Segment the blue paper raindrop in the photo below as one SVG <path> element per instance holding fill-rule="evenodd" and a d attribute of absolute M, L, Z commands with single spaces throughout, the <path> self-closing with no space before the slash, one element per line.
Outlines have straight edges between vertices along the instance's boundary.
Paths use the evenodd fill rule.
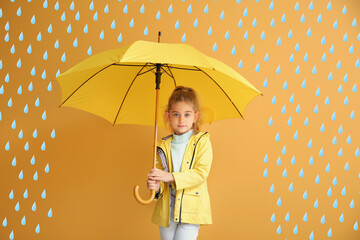
<path fill-rule="evenodd" d="M 354 208 L 354 201 L 353 198 L 350 204 L 350 208 Z"/>
<path fill-rule="evenodd" d="M 303 217 L 303 221 L 306 222 L 307 222 L 308 218 L 308 216 L 306 212 Z"/>
<path fill-rule="evenodd" d="M 186 42 L 186 33 L 184 33 L 182 37 L 182 42 Z"/>
<path fill-rule="evenodd" d="M 244 39 L 247 40 L 248 38 L 248 31 L 246 29 L 246 32 L 244 34 Z"/>
<path fill-rule="evenodd" d="M 156 15 L 156 19 L 159 20 L 160 20 L 161 16 L 160 10 L 159 10 Z"/>
<path fill-rule="evenodd" d="M 284 13 L 281 18 L 281 20 L 284 24 L 286 20 L 286 18 L 285 13 Z"/>
<path fill-rule="evenodd" d="M 301 23 L 304 23 L 305 21 L 305 15 L 303 14 L 300 19 Z"/>
<path fill-rule="evenodd" d="M 298 140 L 298 131 L 296 131 L 294 135 L 294 139 L 297 140 Z"/>
<path fill-rule="evenodd" d="M 17 63 L 17 67 L 20 68 L 21 68 L 21 60 L 20 57 Z"/>
<path fill-rule="evenodd" d="M 211 36 L 212 34 L 212 26 L 210 26 L 208 30 L 208 35 Z M 175 28 L 179 28 L 176 26 L 175 24 Z M 177 23 L 178 25 L 178 20 Z"/>
<path fill-rule="evenodd" d="M 279 156 L 277 160 L 277 165 L 280 166 L 281 164 L 281 157 Z"/>
<path fill-rule="evenodd" d="M 317 208 L 318 208 L 319 203 L 318 205 L 318 200 L 317 198 L 314 204 L 314 207 Z"/>
<path fill-rule="evenodd" d="M 318 110 L 318 105 L 316 105 L 314 109 L 314 113 L 318 113 L 319 109 Z"/>
<path fill-rule="evenodd" d="M 252 23 L 252 26 L 255 27 L 257 26 L 257 22 L 256 17 L 255 17 Z"/>
<path fill-rule="evenodd" d="M 295 51 L 299 51 L 299 44 L 298 41 L 295 47 Z"/>
<path fill-rule="evenodd" d="M 147 25 L 144 31 L 144 35 L 147 36 L 148 34 L 148 28 Z"/>
<path fill-rule="evenodd" d="M 275 140 L 278 141 L 279 141 L 279 132 L 278 132 L 275 137 Z"/>
<path fill-rule="evenodd" d="M 45 199 L 46 197 L 46 191 L 44 189 L 41 195 L 42 199 Z"/>
<path fill-rule="evenodd" d="M 275 27 L 275 22 L 274 18 L 273 18 L 270 23 L 271 28 L 272 27 Z"/>
<path fill-rule="evenodd" d="M 353 110 L 350 115 L 350 118 L 353 119 L 355 118 L 355 115 L 354 110 Z"/>
<path fill-rule="evenodd" d="M 48 173 L 49 173 L 49 164 L 47 164 L 45 168 L 45 172 Z"/>
<path fill-rule="evenodd" d="M 51 207 L 48 213 L 48 217 L 51 218 L 53 214 L 52 212 L 52 208 Z"/>
<path fill-rule="evenodd" d="M 217 43 L 215 42 L 212 49 L 215 53 L 217 50 Z M 242 65 L 241 63 L 241 67 L 240 66 L 240 62 L 242 63 L 243 62 L 241 61 L 239 62 L 239 69 L 240 67 L 241 69 Z"/>
<path fill-rule="evenodd" d="M 331 3 L 330 0 L 327 6 L 327 10 L 331 10 Z"/>
<path fill-rule="evenodd" d="M 13 44 L 10 50 L 10 51 L 13 55 L 15 52 L 15 45 Z"/>
<path fill-rule="evenodd" d="M 342 12 L 344 15 L 348 12 L 347 11 L 346 5 L 345 5 L 342 10 Z"/>
<path fill-rule="evenodd" d="M 187 10 L 188 13 L 190 14 L 192 12 L 192 8 L 191 4 L 190 4 Z"/>
<path fill-rule="evenodd" d="M 288 34 L 288 38 L 292 38 L 293 35 L 292 30 L 291 28 Z"/>
<path fill-rule="evenodd" d="M 17 11 L 17 16 L 21 16 L 21 7 L 19 7 Z"/>
<path fill-rule="evenodd" d="M 260 37 L 263 41 L 265 38 L 265 32 L 263 31 Z"/>
<path fill-rule="evenodd" d="M 231 54 L 234 55 L 236 54 L 236 50 L 235 45 L 231 51 Z"/>
<path fill-rule="evenodd" d="M 337 21 L 336 19 L 333 25 L 333 28 L 336 29 L 337 29 L 338 25 Z"/>
<path fill-rule="evenodd" d="M 307 193 L 306 189 L 303 195 L 303 199 L 306 200 L 308 196 Z M 301 168 L 301 170 L 302 170 L 302 169 Z"/>
<path fill-rule="evenodd" d="M 268 161 L 268 154 L 266 154 L 264 158 L 264 162 L 267 163 Z"/>
<path fill-rule="evenodd" d="M 243 16 L 246 17 L 248 16 L 248 11 L 246 7 L 243 13 Z"/>
<path fill-rule="evenodd" d="M 63 23 L 66 19 L 66 15 L 64 11 L 61 17 L 61 21 L 63 21 Z"/>
<path fill-rule="evenodd" d="M 224 10 L 221 12 L 220 19 L 223 20 L 224 20 L 225 17 Z M 244 14 L 244 16 L 245 16 L 245 15 Z"/>

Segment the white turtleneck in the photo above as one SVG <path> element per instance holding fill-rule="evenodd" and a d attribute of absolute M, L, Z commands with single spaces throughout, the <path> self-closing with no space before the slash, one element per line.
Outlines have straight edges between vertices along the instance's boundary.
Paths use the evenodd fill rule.
<path fill-rule="evenodd" d="M 173 166 L 173 172 L 180 172 L 183 158 L 187 145 L 193 133 L 193 130 L 188 131 L 188 132 L 181 135 L 177 135 L 173 132 L 173 138 L 171 144 L 171 155 Z M 171 191 L 175 192 L 173 189 Z"/>

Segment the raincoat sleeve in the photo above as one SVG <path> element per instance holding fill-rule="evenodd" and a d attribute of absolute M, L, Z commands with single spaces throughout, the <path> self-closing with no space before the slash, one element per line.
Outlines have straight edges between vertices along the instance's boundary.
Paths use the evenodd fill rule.
<path fill-rule="evenodd" d="M 160 181 L 160 187 L 158 191 L 156 192 L 155 196 L 155 200 L 159 199 L 161 197 L 165 187 L 165 185 L 163 181 Z M 156 163 L 156 168 L 162 170 L 164 170 L 162 163 L 160 153 L 159 155 L 159 150 L 157 150 Z"/>
<path fill-rule="evenodd" d="M 199 142 L 198 148 L 196 151 L 193 162 L 194 166 L 192 169 L 187 169 L 181 172 L 173 172 L 174 179 L 175 184 L 173 184 L 176 190 L 179 190 L 196 186 L 200 184 L 206 180 L 209 174 L 212 162 L 213 155 L 212 150 L 211 142 L 210 141 L 209 136 L 207 136 Z"/>

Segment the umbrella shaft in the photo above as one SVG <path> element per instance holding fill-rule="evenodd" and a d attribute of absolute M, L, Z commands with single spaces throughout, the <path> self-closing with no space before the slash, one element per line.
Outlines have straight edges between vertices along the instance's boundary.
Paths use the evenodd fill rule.
<path fill-rule="evenodd" d="M 157 90 L 160 89 L 161 75 L 162 74 L 161 71 L 161 64 L 156 64 L 156 74 L 155 72 L 156 78 L 156 88 Z"/>
<path fill-rule="evenodd" d="M 154 145 L 153 154 L 153 168 L 156 168 L 156 158 L 157 142 L 157 125 L 158 107 L 159 91 L 161 90 L 157 89 L 156 90 L 156 96 L 155 113 L 155 119 L 154 136 L 154 143 L 153 147 Z"/>

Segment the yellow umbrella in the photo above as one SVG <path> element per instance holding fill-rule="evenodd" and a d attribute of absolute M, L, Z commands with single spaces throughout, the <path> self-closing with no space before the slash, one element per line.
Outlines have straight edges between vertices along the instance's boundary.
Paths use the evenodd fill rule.
<path fill-rule="evenodd" d="M 156 165 L 157 118 L 160 114 L 159 107 L 164 111 L 167 104 L 167 100 L 176 86 L 185 86 L 194 88 L 198 94 L 205 114 L 204 121 L 210 123 L 214 121 L 223 119 L 242 118 L 246 106 L 252 99 L 261 93 L 237 72 L 225 64 L 200 52 L 192 46 L 185 44 L 173 44 L 142 41 L 137 41 L 128 46 L 99 53 L 84 60 L 57 77 L 62 93 L 62 106 L 72 107 L 93 113 L 106 119 L 113 124 L 131 124 L 154 125 L 154 108 L 155 112 L 154 146 L 153 157 L 153 169 Z M 151 191 L 151 197 L 147 200 L 142 200 L 139 195 L 137 185 L 134 190 L 135 198 L 141 203 L 145 204 L 149 203 L 154 199 L 155 191 Z M 159 125 L 164 126 L 163 122 L 159 120 Z M 158 94 L 161 86 L 161 95 Z"/>

